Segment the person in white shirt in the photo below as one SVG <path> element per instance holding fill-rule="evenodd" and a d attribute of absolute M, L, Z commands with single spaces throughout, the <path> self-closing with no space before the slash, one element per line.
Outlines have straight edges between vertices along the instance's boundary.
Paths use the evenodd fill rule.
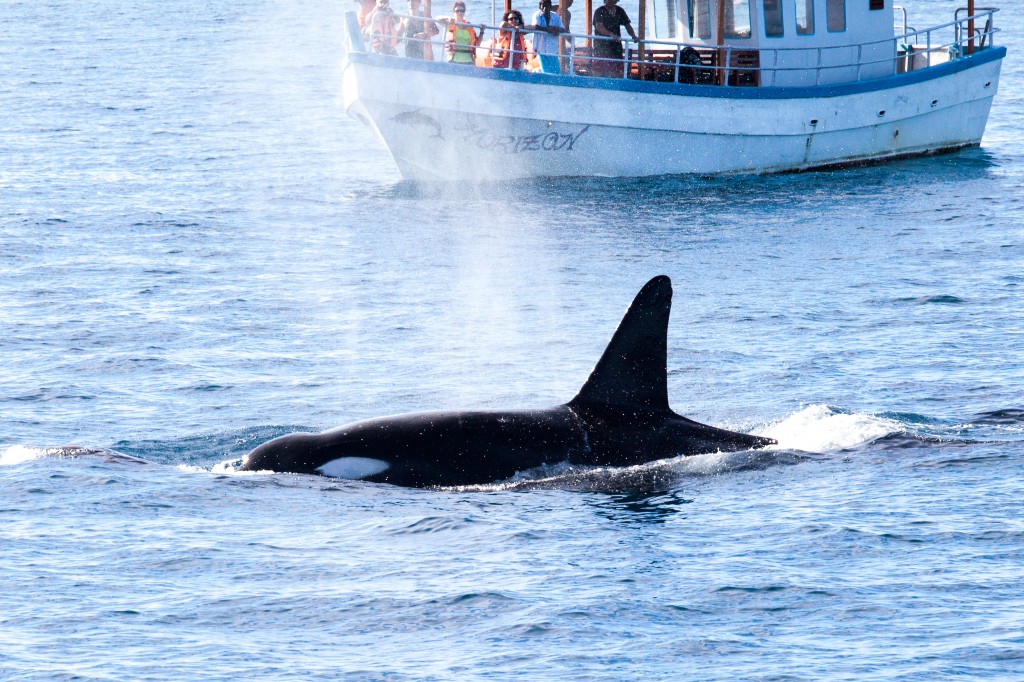
<path fill-rule="evenodd" d="M 533 23 L 524 28 L 535 31 L 533 42 L 533 49 L 540 61 L 542 72 L 560 74 L 561 70 L 560 63 L 558 59 L 559 41 L 559 35 L 566 31 L 562 21 L 558 14 L 552 11 L 552 0 L 539 0 L 539 10 L 533 15 Z"/>

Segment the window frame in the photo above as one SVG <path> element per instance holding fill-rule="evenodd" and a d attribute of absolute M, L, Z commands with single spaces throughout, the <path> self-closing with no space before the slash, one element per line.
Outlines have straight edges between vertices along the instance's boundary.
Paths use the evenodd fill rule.
<path fill-rule="evenodd" d="M 761 0 L 761 4 L 763 23 L 763 34 L 766 39 L 785 39 L 785 14 L 783 10 L 783 0 Z M 768 7 L 768 2 L 774 2 L 777 9 L 779 33 L 775 34 L 768 33 L 769 28 Z"/>
<path fill-rule="evenodd" d="M 846 10 L 847 4 L 847 0 L 826 0 L 826 30 L 830 33 L 841 33 L 847 30 Z M 832 29 L 834 13 L 837 7 L 840 13 L 842 28 L 836 29 Z"/>
<path fill-rule="evenodd" d="M 706 40 L 712 38 L 710 0 L 686 0 L 681 4 L 686 13 L 685 28 L 688 32 L 690 40 Z M 706 34 L 703 35 L 695 32 L 692 27 L 696 25 L 695 17 L 699 16 L 699 11 L 693 11 L 698 9 L 701 5 L 705 8 L 707 19 L 705 23 Z"/>
<path fill-rule="evenodd" d="M 814 0 L 795 0 L 794 5 L 794 18 L 797 36 L 813 36 L 816 31 L 814 10 L 815 4 Z M 804 31 L 801 30 L 799 10 L 801 6 L 808 10 L 807 17 L 809 20 L 808 30 Z"/>
<path fill-rule="evenodd" d="M 730 35 L 723 26 L 723 34 L 726 40 L 750 40 L 753 36 L 753 29 L 754 25 L 753 18 L 753 9 L 754 5 L 752 0 L 746 0 L 747 8 L 747 23 L 748 31 L 747 35 L 734 34 Z M 737 0 L 718 0 L 721 2 L 729 2 L 733 9 L 733 28 L 736 24 L 735 17 L 735 12 Z"/>

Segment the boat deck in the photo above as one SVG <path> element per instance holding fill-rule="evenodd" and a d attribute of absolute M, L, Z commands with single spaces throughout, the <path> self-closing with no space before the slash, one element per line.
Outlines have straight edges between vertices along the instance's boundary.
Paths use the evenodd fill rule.
<path fill-rule="evenodd" d="M 804 48 L 796 47 L 769 48 L 726 45 L 720 47 L 699 43 L 641 39 L 636 41 L 625 38 L 624 59 L 611 59 L 594 56 L 594 41 L 607 40 L 595 35 L 564 33 L 560 39 L 559 75 L 726 87 L 783 87 L 854 83 L 922 70 L 958 60 L 993 47 L 1000 29 L 993 24 L 997 8 L 983 8 L 970 17 L 958 10 L 953 21 L 921 30 L 907 28 L 905 11 L 891 38 L 854 44 Z M 483 27 L 481 44 L 475 49 L 475 64 L 468 67 L 507 69 L 493 66 L 495 58 L 509 51 L 523 56 L 524 72 L 543 73 L 539 60 L 529 45 L 533 31 L 474 23 L 475 28 Z M 425 53 L 429 61 L 447 61 L 444 41 L 436 37 L 431 39 L 402 38 L 401 44 L 421 43 L 414 52 Z M 350 31 L 349 52 L 369 52 L 365 46 L 380 42 L 381 33 Z M 497 37 L 502 34 L 514 37 L 516 33 L 526 34 L 526 50 L 505 50 L 497 46 Z M 448 19 L 430 20 L 440 28 L 440 36 L 445 36 L 452 21 Z M 406 15 L 394 14 L 396 20 L 411 18 Z M 396 52 L 400 59 L 404 50 L 400 46 Z M 505 63 L 512 64 L 519 60 L 509 59 Z"/>

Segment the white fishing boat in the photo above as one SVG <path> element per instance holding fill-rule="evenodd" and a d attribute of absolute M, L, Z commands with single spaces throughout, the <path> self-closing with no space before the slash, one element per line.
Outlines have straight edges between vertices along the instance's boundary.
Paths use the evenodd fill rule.
<path fill-rule="evenodd" d="M 452 20 L 434 20 L 440 31 L 425 59 L 373 52 L 373 37 L 363 33 L 354 12 L 347 15 L 343 92 L 346 111 L 379 135 L 405 179 L 447 181 L 562 176 L 643 176 L 667 174 L 761 173 L 807 170 L 944 152 L 981 144 L 1006 49 L 997 44 L 996 8 L 952 8 L 949 22 L 919 31 L 908 26 L 906 11 L 887 0 L 667 0 L 668 37 L 646 37 L 647 3 L 660 0 L 640 0 L 638 41 L 626 41 L 622 60 L 613 62 L 596 58 L 589 0 L 585 34 L 562 33 L 558 73 L 487 67 L 487 50 L 476 49 L 477 64 L 448 63 L 443 39 Z M 491 36 L 499 36 L 498 27 L 488 27 Z"/>

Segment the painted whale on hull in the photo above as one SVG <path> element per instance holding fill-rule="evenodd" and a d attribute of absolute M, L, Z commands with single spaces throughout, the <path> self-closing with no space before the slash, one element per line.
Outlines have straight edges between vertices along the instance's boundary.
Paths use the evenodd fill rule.
<path fill-rule="evenodd" d="M 297 433 L 279 437 L 256 448 L 244 458 L 241 469 L 314 474 L 415 487 L 443 487 L 481 484 L 511 478 L 514 474 L 546 464 L 564 463 L 610 467 L 630 466 L 676 456 L 760 448 L 776 443 L 772 439 L 729 431 L 698 423 L 673 412 L 669 406 L 667 388 L 667 335 L 672 293 L 670 278 L 661 275 L 648 282 L 635 297 L 605 351 L 578 395 L 566 404 L 542 410 L 424 412 L 365 420 L 321 433 Z"/>

